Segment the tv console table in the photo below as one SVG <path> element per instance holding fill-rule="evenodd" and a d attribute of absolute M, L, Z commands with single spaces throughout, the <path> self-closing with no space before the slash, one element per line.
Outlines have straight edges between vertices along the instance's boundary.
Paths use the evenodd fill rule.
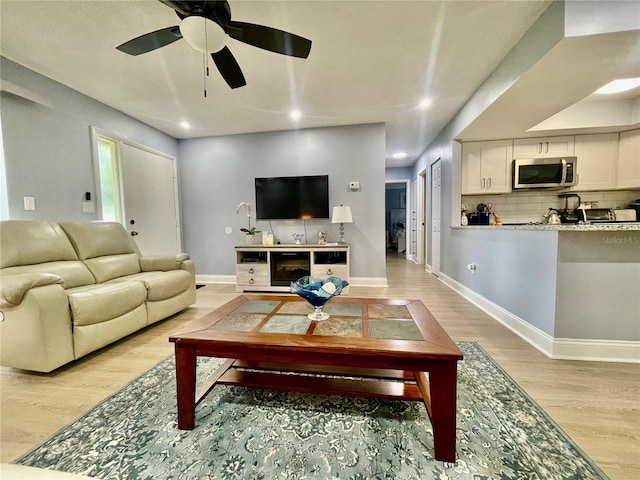
<path fill-rule="evenodd" d="M 236 292 L 249 291 L 289 292 L 291 283 L 308 274 L 318 278 L 326 278 L 333 275 L 349 282 L 349 244 L 330 245 L 297 244 L 281 244 L 277 245 L 246 245 L 236 246 Z M 341 293 L 346 296 L 349 290 L 347 286 Z"/>

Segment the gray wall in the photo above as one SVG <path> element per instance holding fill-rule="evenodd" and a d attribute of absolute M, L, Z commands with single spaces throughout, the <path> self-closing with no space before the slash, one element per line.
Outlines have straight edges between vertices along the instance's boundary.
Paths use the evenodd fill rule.
<path fill-rule="evenodd" d="M 361 125 L 239 135 L 183 140 L 179 142 L 179 175 L 182 194 L 183 242 L 184 248 L 195 260 L 199 275 L 235 275 L 234 245 L 244 244 L 244 235 L 238 229 L 247 226 L 246 213 L 236 214 L 236 206 L 243 201 L 252 203 L 255 212 L 254 177 L 329 174 L 330 207 L 342 204 L 351 206 L 354 223 L 345 225 L 345 239 L 351 246 L 351 276 L 386 279 L 384 218 L 385 160 L 385 124 Z M 330 243 L 338 241 L 338 225 L 331 224 L 329 220 L 299 221 L 258 222 L 258 230 L 271 230 L 284 243 L 293 243 L 291 233 L 306 233 L 309 243 L 316 243 L 318 230 L 328 230 Z M 361 190 L 353 192 L 348 190 L 349 181 L 360 181 Z M 225 234 L 226 226 L 232 226 L 233 234 Z"/>
<path fill-rule="evenodd" d="M 90 136 L 90 126 L 124 135 L 131 140 L 148 146 L 171 155 L 177 156 L 178 145 L 176 140 L 120 112 L 2 57 L 0 57 L 0 74 L 2 79 L 29 91 L 44 99 L 50 105 L 44 105 L 4 92 L 1 97 L 2 128 L 7 188 L 7 212 L 10 219 L 78 220 L 87 221 L 96 219 L 95 214 L 82 213 L 82 203 L 85 192 L 95 193 Z M 35 197 L 36 211 L 24 211 L 23 196 Z"/>
<path fill-rule="evenodd" d="M 609 232 L 600 232 L 563 232 L 559 235 L 558 256 L 558 264 L 555 338 L 569 338 L 640 341 L 640 231 L 625 231 Z"/>
<path fill-rule="evenodd" d="M 448 247 L 455 250 L 459 253 L 449 259 L 448 267 L 449 275 L 489 300 L 505 309 L 553 337 L 556 303 L 556 279 L 558 232 L 551 231 L 503 230 L 464 228 L 456 228 L 451 231 Z M 466 268 L 471 262 L 477 266 L 474 274 Z"/>
<path fill-rule="evenodd" d="M 389 167 L 391 168 L 386 168 L 385 173 L 385 178 L 387 182 L 401 181 L 405 181 L 411 179 L 413 175 L 412 167 Z"/>

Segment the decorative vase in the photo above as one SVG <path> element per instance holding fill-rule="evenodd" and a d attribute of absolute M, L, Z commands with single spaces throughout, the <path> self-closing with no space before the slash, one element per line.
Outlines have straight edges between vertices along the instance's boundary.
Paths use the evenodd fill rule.
<path fill-rule="evenodd" d="M 302 297 L 314 307 L 314 312 L 307 315 L 309 319 L 318 321 L 330 318 L 330 315 L 322 311 L 326 302 L 335 296 L 340 294 L 343 288 L 348 286 L 348 282 L 336 277 L 329 277 L 323 280 L 312 276 L 305 276 L 294 282 L 291 283 L 291 293 L 294 293 Z"/>
<path fill-rule="evenodd" d="M 461 219 L 461 225 L 464 226 L 468 225 L 468 219 L 466 215 L 464 214 L 462 214 Z"/>
<path fill-rule="evenodd" d="M 253 245 L 255 241 L 255 235 L 247 234 L 246 237 L 246 244 L 249 245 Z"/>
<path fill-rule="evenodd" d="M 293 233 L 292 236 L 294 239 L 296 245 L 300 245 L 301 243 L 301 241 L 304 236 L 304 234 L 297 233 Z"/>

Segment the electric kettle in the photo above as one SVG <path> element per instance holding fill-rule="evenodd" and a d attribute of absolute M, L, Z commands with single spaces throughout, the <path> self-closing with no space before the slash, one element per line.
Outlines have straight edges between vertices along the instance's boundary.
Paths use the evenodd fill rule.
<path fill-rule="evenodd" d="M 542 218 L 542 221 L 544 224 L 557 225 L 561 224 L 561 220 L 557 209 L 553 208 L 549 208 Z"/>

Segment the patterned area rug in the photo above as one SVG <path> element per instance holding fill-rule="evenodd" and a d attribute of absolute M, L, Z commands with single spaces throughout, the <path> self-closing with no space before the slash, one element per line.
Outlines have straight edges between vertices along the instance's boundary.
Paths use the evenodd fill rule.
<path fill-rule="evenodd" d="M 501 479 L 607 479 L 604 474 L 512 379 L 475 342 L 460 342 L 465 358 L 459 365 L 457 449 L 457 462 L 445 463 L 434 460 L 432 429 L 422 403 L 283 393 L 232 387 L 217 386 L 197 408 L 195 431 L 180 431 L 176 424 L 175 379 L 173 355 L 166 359 L 16 461 L 21 464 L 83 474 L 105 479 L 240 479 L 244 480 L 301 479 L 394 479 Z M 202 359 L 199 368 L 200 382 L 222 362 L 216 359 Z"/>

